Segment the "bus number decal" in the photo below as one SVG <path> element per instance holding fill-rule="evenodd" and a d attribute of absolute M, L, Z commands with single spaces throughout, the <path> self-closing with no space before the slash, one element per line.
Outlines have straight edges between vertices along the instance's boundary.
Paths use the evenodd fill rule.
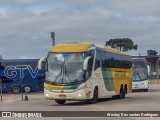
<path fill-rule="evenodd" d="M 115 71 L 115 76 L 126 76 L 126 71 Z"/>

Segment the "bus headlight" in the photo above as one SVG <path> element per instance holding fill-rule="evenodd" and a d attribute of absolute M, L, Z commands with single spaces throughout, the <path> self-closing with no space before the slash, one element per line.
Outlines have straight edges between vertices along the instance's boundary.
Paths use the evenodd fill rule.
<path fill-rule="evenodd" d="M 46 93 L 45 96 L 48 97 L 49 97 L 49 94 Z"/>
<path fill-rule="evenodd" d="M 77 98 L 80 98 L 82 95 L 79 93 L 77 96 Z"/>

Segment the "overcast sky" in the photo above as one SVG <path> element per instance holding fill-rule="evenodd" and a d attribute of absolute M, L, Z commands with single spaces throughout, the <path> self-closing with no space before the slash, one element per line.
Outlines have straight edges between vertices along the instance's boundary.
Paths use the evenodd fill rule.
<path fill-rule="evenodd" d="M 99 44 L 103 44 L 110 39 L 115 38 L 131 38 L 135 44 L 138 44 L 138 51 L 129 51 L 133 55 L 139 55 L 137 54 L 146 55 L 148 49 L 160 51 L 160 0 L 0 0 L 0 54 L 5 58 L 40 58 L 46 56 L 49 48 L 51 47 L 51 43 L 50 32 L 55 30 L 56 34 L 56 43 L 77 42 L 93 42 Z"/>

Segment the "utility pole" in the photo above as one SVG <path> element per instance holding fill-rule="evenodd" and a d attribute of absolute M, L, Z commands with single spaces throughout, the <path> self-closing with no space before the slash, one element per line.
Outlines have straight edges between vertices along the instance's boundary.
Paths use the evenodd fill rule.
<path fill-rule="evenodd" d="M 157 75 L 158 85 L 159 83 L 159 57 L 157 61 L 156 60 L 157 71 Z"/>
<path fill-rule="evenodd" d="M 3 58 L 0 54 L 0 59 L 4 60 L 3 59 Z"/>
<path fill-rule="evenodd" d="M 157 54 L 158 57 L 156 61 L 157 71 L 157 79 L 159 85 L 159 63 L 160 57 L 160 53 Z"/>
<path fill-rule="evenodd" d="M 0 77 L 0 92 L 1 96 L 0 94 L 1 98 L 1 103 L 2 101 L 2 90 L 3 88 L 2 83 L 2 79 Z"/>
<path fill-rule="evenodd" d="M 52 45 L 53 46 L 55 46 L 55 32 L 51 32 Z"/>
<path fill-rule="evenodd" d="M 160 51 L 158 57 L 158 58 L 157 62 L 158 61 L 157 69 L 158 75 L 157 74 L 158 78 L 158 85 L 159 83 L 159 67 L 160 55 Z"/>

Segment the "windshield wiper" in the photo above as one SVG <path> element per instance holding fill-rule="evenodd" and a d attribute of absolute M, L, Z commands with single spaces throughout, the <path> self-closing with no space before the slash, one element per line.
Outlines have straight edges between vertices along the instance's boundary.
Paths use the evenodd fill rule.
<path fill-rule="evenodd" d="M 135 77 L 135 81 L 137 77 L 136 76 L 138 76 L 140 81 L 141 80 L 142 80 L 139 74 L 140 73 L 136 73 L 132 75 L 135 76 Z"/>
<path fill-rule="evenodd" d="M 80 81 L 77 79 L 76 79 L 71 82 L 73 83 L 78 83 L 83 81 L 84 80 L 80 80 Z"/>
<path fill-rule="evenodd" d="M 140 80 L 142 80 L 139 74 L 139 73 L 136 74 L 139 76 Z"/>
<path fill-rule="evenodd" d="M 54 84 L 56 83 L 49 80 L 45 80 L 45 83 Z"/>

